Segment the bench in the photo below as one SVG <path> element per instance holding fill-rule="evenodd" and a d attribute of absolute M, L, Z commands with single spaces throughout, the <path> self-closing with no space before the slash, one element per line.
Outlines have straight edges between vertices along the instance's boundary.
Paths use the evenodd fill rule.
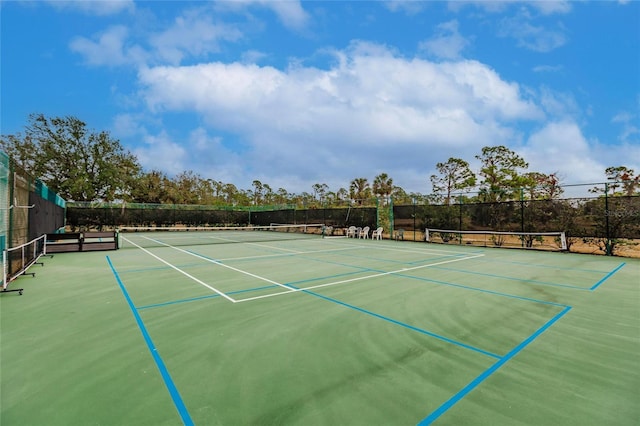
<path fill-rule="evenodd" d="M 46 234 L 46 251 L 48 254 L 52 253 L 75 252 L 89 251 L 112 250 L 118 249 L 118 239 L 117 232 L 113 231 L 106 232 L 95 232 Z"/>

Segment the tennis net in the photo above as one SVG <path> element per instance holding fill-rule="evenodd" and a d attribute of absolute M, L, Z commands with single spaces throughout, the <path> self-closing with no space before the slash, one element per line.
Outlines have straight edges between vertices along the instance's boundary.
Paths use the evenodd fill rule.
<path fill-rule="evenodd" d="M 322 224 L 274 224 L 266 226 L 236 226 L 214 227 L 123 227 L 119 228 L 119 247 L 124 248 L 172 246 L 192 246 L 216 244 L 247 243 L 322 238 L 324 228 Z"/>
<path fill-rule="evenodd" d="M 20 275 L 27 274 L 27 269 L 32 265 L 37 262 L 40 257 L 45 254 L 45 234 L 39 237 L 21 245 L 3 250 L 2 257 L 2 267 L 3 271 L 2 284 L 2 291 L 6 291 L 9 284 Z M 22 294 L 22 289 L 13 290 L 18 291 Z"/>
<path fill-rule="evenodd" d="M 460 244 L 487 247 L 512 248 L 557 251 L 563 251 L 567 250 L 566 236 L 564 232 L 547 232 L 543 233 L 511 232 L 485 231 L 457 230 L 451 230 L 433 229 L 427 228 L 425 231 L 425 240 L 428 242 L 450 244 Z"/>

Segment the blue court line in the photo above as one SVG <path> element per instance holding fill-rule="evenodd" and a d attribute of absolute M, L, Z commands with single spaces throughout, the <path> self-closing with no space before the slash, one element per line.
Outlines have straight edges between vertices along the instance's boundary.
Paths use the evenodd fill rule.
<path fill-rule="evenodd" d="M 453 283 L 409 275 L 401 273 L 390 274 L 393 275 L 416 280 L 434 283 L 436 284 L 454 287 L 458 288 L 486 293 L 498 296 L 517 299 L 527 301 L 543 304 L 551 305 L 561 307 L 565 307 L 568 305 L 555 302 L 547 301 L 521 296 L 489 290 Z"/>
<path fill-rule="evenodd" d="M 468 384 L 438 408 L 417 424 L 420 426 L 430 425 L 432 423 L 445 413 L 453 406 L 477 387 L 485 380 L 496 371 L 520 352 L 540 335 L 567 313 L 572 308 L 567 306 L 539 329 L 513 349 L 508 354 L 501 358 L 494 364 Z"/>
<path fill-rule="evenodd" d="M 365 268 L 342 263 L 307 257 L 309 259 L 323 263 L 359 269 L 356 273 L 362 272 L 383 273 L 388 273 L 393 276 L 396 276 L 448 286 L 457 288 L 485 293 L 503 297 L 543 304 L 561 307 L 568 306 L 564 304 L 525 297 L 489 290 L 458 284 L 409 275 L 400 272 L 394 273 L 390 273 L 388 271 L 370 268 Z M 322 278 L 303 280 L 283 284 L 293 287 L 297 284 L 330 278 L 332 277 L 320 277 Z M 198 256 L 218 262 L 219 261 L 202 254 L 195 251 L 187 251 Z M 444 256 L 445 259 L 454 256 Z M 434 260 L 429 258 L 429 261 Z M 424 267 L 431 267 L 427 265 Z"/>
<path fill-rule="evenodd" d="M 149 305 L 139 306 L 136 308 L 139 310 L 143 310 L 153 308 L 166 306 L 176 304 L 187 303 L 201 300 L 222 297 L 218 294 L 212 294 L 203 296 L 184 299 L 180 299 L 172 301 L 158 303 Z M 262 290 L 277 287 L 281 287 L 274 284 L 275 285 L 271 285 L 253 288 L 233 291 L 224 294 L 229 295 Z"/>
<path fill-rule="evenodd" d="M 590 288 L 590 290 L 594 291 L 602 284 L 618 271 L 627 264 L 623 262 L 620 265 L 610 272 L 604 277 Z"/>
<path fill-rule="evenodd" d="M 484 350 L 459 342 L 437 334 L 402 322 L 376 313 L 335 299 L 307 290 L 301 290 L 302 292 L 357 311 L 400 326 L 435 338 L 460 347 L 494 358 L 500 359 L 500 356 Z"/>
<path fill-rule="evenodd" d="M 134 273 L 163 270 L 170 270 L 173 268 L 166 266 L 153 266 L 155 267 L 139 268 L 125 270 L 121 270 L 119 275 L 125 275 L 130 273 Z M 186 269 L 190 267 L 202 266 L 202 263 L 191 263 L 187 264 L 175 265 L 183 269 Z"/>
<path fill-rule="evenodd" d="M 176 408 L 185 426 L 190 426 L 194 424 L 176 386 L 173 381 L 147 330 L 126 289 L 108 255 L 106 259 L 129 306 L 146 343 L 173 401 Z"/>
<path fill-rule="evenodd" d="M 463 258 L 469 255 L 465 254 L 440 255 L 436 257 L 429 257 L 423 258 L 419 260 L 408 262 L 379 258 L 370 256 L 365 256 L 346 253 L 340 255 L 343 257 L 346 257 L 360 259 L 373 260 L 379 262 L 404 265 L 413 265 L 417 263 L 429 262 L 452 258 Z M 317 259 L 320 261 L 324 261 L 324 259 Z M 424 256 L 425 254 L 421 253 L 417 253 Z"/>
<path fill-rule="evenodd" d="M 547 268 L 564 270 L 584 272 L 603 273 L 607 271 L 591 269 L 581 268 L 565 267 L 550 265 L 539 264 L 527 262 L 509 261 L 502 260 L 496 259 L 489 259 L 485 258 L 482 260 L 478 260 L 490 263 L 503 263 L 521 265 L 538 268 Z"/>
<path fill-rule="evenodd" d="M 468 274 L 498 278 L 511 280 L 542 285 L 550 286 L 580 290 L 588 291 L 589 288 L 566 284 L 562 284 L 542 281 L 534 280 L 522 279 L 514 277 L 504 276 L 495 274 L 483 273 L 458 269 L 454 268 L 450 268 L 438 266 L 434 266 L 433 269 L 438 269 L 457 272 Z"/>
<path fill-rule="evenodd" d="M 563 304 L 536 299 L 488 290 L 478 288 L 464 285 L 447 282 L 409 275 L 400 272 L 392 273 L 388 271 L 370 268 L 364 268 L 337 262 L 315 259 L 311 259 L 319 262 L 359 269 L 359 272 L 386 273 L 392 276 L 396 276 L 443 285 L 469 290 L 481 292 L 494 295 L 538 303 L 562 307 L 568 306 Z M 191 253 L 206 259 L 217 261 L 205 255 L 200 254 L 194 251 L 188 251 Z M 308 280 L 303 280 L 296 282 L 299 283 L 308 282 L 316 279 L 312 279 Z M 286 285 L 294 287 L 295 282 L 293 283 L 283 283 Z M 431 267 L 427 265 L 424 267 Z"/>

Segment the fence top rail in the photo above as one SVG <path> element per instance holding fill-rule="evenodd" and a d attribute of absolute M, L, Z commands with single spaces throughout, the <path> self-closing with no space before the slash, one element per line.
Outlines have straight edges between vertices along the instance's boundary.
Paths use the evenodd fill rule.
<path fill-rule="evenodd" d="M 45 240 L 46 238 L 46 234 L 44 234 L 32 240 L 14 247 L 7 248 L 6 251 L 10 251 L 17 250 L 30 245 L 40 240 Z"/>

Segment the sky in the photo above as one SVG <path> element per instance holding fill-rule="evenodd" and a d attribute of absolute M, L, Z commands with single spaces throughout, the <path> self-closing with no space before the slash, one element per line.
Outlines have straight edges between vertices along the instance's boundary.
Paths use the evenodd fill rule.
<path fill-rule="evenodd" d="M 185 171 L 250 190 L 254 180 L 293 193 L 310 192 L 316 183 L 328 185 L 330 191 L 346 188 L 355 177 L 372 180 L 383 172 L 407 192 L 431 193 L 430 175 L 437 173 L 436 166 L 452 157 L 468 161 L 475 172 L 479 170 L 478 156 L 484 146 L 505 145 L 529 162 L 528 170 L 558 175 L 562 184 L 604 182 L 606 167 L 625 166 L 640 174 L 640 1 L 313 1 L 275 0 L 199 1 L 1 1 L 0 129 L 3 135 L 23 132 L 30 114 L 78 117 L 93 131 L 107 131 L 135 156 L 146 171 L 157 170 L 173 177 Z"/>

